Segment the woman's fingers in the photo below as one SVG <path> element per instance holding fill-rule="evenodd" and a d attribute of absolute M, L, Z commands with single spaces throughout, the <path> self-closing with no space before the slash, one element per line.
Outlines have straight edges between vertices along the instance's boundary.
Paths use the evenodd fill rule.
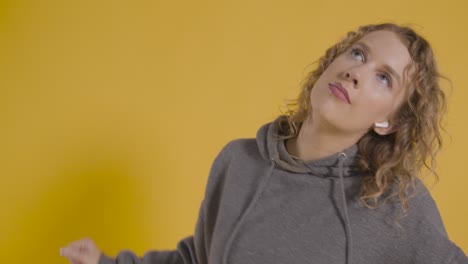
<path fill-rule="evenodd" d="M 61 251 L 61 255 L 64 257 L 68 258 L 70 261 L 70 263 L 81 263 L 85 264 L 86 262 L 86 256 L 78 251 L 74 250 L 70 248 L 65 248 Z"/>
<path fill-rule="evenodd" d="M 99 259 L 100 254 L 101 252 L 95 244 L 93 240 L 89 238 L 85 238 L 73 242 L 66 246 L 60 249 L 60 255 L 64 257 L 68 258 L 71 264 L 97 264 Z"/>

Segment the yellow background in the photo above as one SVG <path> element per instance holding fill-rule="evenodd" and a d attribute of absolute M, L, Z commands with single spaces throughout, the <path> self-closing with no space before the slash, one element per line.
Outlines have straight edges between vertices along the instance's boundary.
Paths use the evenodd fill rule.
<path fill-rule="evenodd" d="M 311 64 L 347 32 L 362 24 L 385 22 L 409 23 L 432 43 L 442 72 L 452 79 L 454 88 L 449 103 L 446 144 L 439 160 L 440 182 L 432 189 L 451 239 L 468 253 L 468 181 L 467 166 L 468 54 L 468 21 L 466 1 L 397 0 L 382 2 L 366 0 L 350 1 L 278 1 L 256 0 L 208 1 L 118 1 L 114 0 L 82 1 L 7 1 L 3 0 L 0 4 L 0 240 L 1 261 L 5 263 L 67 263 L 59 255 L 59 247 L 84 236 L 92 236 L 101 249 L 112 255 L 125 248 L 141 254 L 150 249 L 171 249 L 179 239 L 192 234 L 211 162 L 225 143 L 234 138 L 255 136 L 258 127 L 276 117 L 283 108 L 284 100 L 294 98 Z"/>

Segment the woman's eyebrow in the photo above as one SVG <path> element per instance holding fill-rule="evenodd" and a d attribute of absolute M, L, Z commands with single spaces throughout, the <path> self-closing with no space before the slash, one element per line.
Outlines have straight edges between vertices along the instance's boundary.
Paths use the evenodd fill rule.
<path fill-rule="evenodd" d="M 401 85 L 401 78 L 399 74 L 391 67 L 387 64 L 386 64 L 383 66 L 386 71 L 387 71 L 397 79 L 399 85 Z M 358 42 L 355 44 L 359 46 L 368 54 L 372 54 L 371 49 L 368 45 L 362 42 Z"/>
<path fill-rule="evenodd" d="M 371 52 L 370 47 L 366 44 L 362 42 L 357 42 L 356 45 L 360 46 L 366 53 L 370 53 Z"/>
<path fill-rule="evenodd" d="M 401 85 L 401 78 L 399 74 L 392 68 L 389 65 L 385 64 L 384 67 L 387 71 L 397 79 L 399 85 Z"/>

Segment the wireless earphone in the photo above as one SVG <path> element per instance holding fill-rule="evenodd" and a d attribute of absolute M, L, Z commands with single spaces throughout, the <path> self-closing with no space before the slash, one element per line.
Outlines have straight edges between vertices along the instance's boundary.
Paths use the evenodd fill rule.
<path fill-rule="evenodd" d="M 375 123 L 375 127 L 382 128 L 387 128 L 389 125 L 388 121 L 384 121 L 386 122 L 379 122 L 381 123 L 377 122 Z"/>

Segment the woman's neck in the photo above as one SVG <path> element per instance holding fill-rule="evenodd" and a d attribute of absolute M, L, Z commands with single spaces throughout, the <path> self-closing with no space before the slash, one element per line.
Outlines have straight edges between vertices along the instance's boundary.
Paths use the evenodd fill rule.
<path fill-rule="evenodd" d="M 313 123 L 311 119 L 306 119 L 302 125 L 297 137 L 287 140 L 286 144 L 286 148 L 289 154 L 305 161 L 315 160 L 329 156 L 339 152 L 355 144 L 362 135 L 354 135 L 333 129 L 324 125 L 321 126 Z"/>

